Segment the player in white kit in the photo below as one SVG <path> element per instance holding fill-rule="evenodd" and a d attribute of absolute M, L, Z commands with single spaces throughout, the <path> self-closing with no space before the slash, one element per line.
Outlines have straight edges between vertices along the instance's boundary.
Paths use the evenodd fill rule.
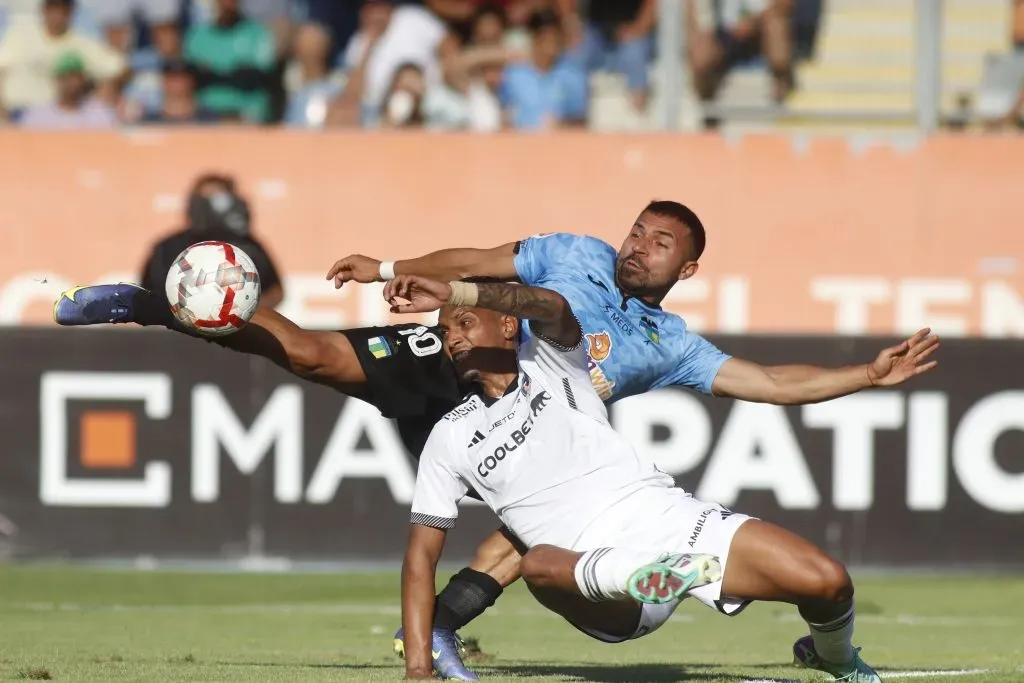
<path fill-rule="evenodd" d="M 520 572 L 537 600 L 587 634 L 610 643 L 643 636 L 659 628 L 687 594 L 726 613 L 736 613 L 751 600 L 777 600 L 798 604 L 802 613 L 851 600 L 853 588 L 844 567 L 811 544 L 778 527 L 693 498 L 609 426 L 605 406 L 593 388 L 580 327 L 564 297 L 548 289 L 507 284 L 443 283 L 413 276 L 399 276 L 385 286 L 384 295 L 396 313 L 441 310 L 439 323 L 446 332 L 445 347 L 459 373 L 478 387 L 434 427 L 421 456 L 402 578 L 403 621 L 407 678 L 431 678 L 436 565 L 443 549 L 446 531 L 455 525 L 459 500 L 474 489 L 527 548 Z M 853 608 L 826 624 L 810 622 L 811 634 L 796 643 L 831 661 L 828 670 L 838 679 L 867 683 L 881 680 L 852 647 Z"/>

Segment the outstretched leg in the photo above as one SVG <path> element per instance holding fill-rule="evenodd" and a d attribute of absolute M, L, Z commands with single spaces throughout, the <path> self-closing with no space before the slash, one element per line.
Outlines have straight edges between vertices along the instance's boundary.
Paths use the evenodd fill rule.
<path fill-rule="evenodd" d="M 798 640 L 793 649 L 797 659 L 807 666 L 827 672 L 838 678 L 865 683 L 879 681 L 877 674 L 861 661 L 852 644 L 854 625 L 853 583 L 845 567 L 812 543 L 775 525 L 758 520 L 749 520 L 737 530 L 732 540 L 722 586 L 722 594 L 746 600 L 780 601 L 795 604 L 808 625 L 811 636 Z"/>
<path fill-rule="evenodd" d="M 131 284 L 105 284 L 72 289 L 62 294 L 54 306 L 54 319 L 60 325 L 71 326 L 116 323 L 134 323 L 144 326 L 162 326 L 186 335 L 206 340 L 239 352 L 264 357 L 299 377 L 331 387 L 347 395 L 362 399 L 367 379 L 353 347 L 345 335 L 335 332 L 305 330 L 272 309 L 261 307 L 247 324 L 231 335 L 213 338 L 203 337 L 180 324 L 171 313 L 162 295 Z"/>

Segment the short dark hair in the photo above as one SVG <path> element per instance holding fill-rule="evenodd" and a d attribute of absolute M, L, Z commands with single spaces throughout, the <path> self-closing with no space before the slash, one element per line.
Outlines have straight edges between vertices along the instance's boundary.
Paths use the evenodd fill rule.
<path fill-rule="evenodd" d="M 706 233 L 702 223 L 694 211 L 688 207 L 678 202 L 667 200 L 652 200 L 642 212 L 674 219 L 689 228 L 694 252 L 694 260 L 700 259 L 706 245 Z"/>
<path fill-rule="evenodd" d="M 474 27 L 482 18 L 489 16 L 493 16 L 499 21 L 504 29 L 508 29 L 509 23 L 507 13 L 501 5 L 495 2 L 488 1 L 478 5 L 473 20 Z"/>
<path fill-rule="evenodd" d="M 530 33 L 535 34 L 545 29 L 553 28 L 560 31 L 562 25 L 557 14 L 551 10 L 539 10 L 530 15 L 527 26 Z"/>
<path fill-rule="evenodd" d="M 236 190 L 236 185 L 234 179 L 230 176 L 214 172 L 208 172 L 200 175 L 194 180 L 189 192 L 190 195 L 197 194 L 204 185 L 217 183 L 222 186 L 229 193 L 234 194 Z"/>

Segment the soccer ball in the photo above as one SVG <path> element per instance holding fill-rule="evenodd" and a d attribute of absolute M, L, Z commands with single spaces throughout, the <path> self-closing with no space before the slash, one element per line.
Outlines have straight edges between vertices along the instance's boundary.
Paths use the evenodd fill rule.
<path fill-rule="evenodd" d="M 260 298 L 260 279 L 254 263 L 242 250 L 226 242 L 205 241 L 191 245 L 176 258 L 166 277 L 165 290 L 172 312 L 179 321 L 203 336 L 218 337 L 234 333 L 252 318 Z"/>

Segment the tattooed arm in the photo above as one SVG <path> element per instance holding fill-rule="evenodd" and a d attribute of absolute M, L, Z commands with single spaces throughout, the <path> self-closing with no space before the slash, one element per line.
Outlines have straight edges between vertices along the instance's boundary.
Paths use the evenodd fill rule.
<path fill-rule="evenodd" d="M 581 328 L 568 302 L 557 292 L 543 288 L 502 283 L 483 283 L 475 284 L 459 282 L 445 283 L 416 276 L 400 275 L 385 285 L 384 295 L 394 313 L 409 313 L 433 311 L 447 305 L 485 308 L 501 313 L 528 320 L 534 333 L 559 347 L 570 349 L 576 348 L 582 340 Z M 408 304 L 397 303 L 398 298 L 406 300 Z"/>
<path fill-rule="evenodd" d="M 474 285 L 477 289 L 477 306 L 528 320 L 531 328 L 535 334 L 559 347 L 570 349 L 576 348 L 581 342 L 582 332 L 578 322 L 569 304 L 563 296 L 552 290 L 544 288 L 503 283 L 487 283 Z"/>

